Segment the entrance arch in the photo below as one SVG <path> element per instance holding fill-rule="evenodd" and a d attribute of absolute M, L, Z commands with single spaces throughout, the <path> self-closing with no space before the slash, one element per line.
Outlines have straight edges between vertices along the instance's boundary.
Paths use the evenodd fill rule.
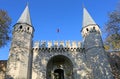
<path fill-rule="evenodd" d="M 46 78 L 49 79 L 74 79 L 73 76 L 73 65 L 70 59 L 67 57 L 63 55 L 56 55 L 58 56 L 54 56 L 48 61 L 47 65 Z"/>

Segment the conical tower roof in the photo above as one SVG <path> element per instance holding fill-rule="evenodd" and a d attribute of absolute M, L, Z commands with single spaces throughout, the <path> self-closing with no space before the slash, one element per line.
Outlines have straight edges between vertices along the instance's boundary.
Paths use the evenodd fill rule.
<path fill-rule="evenodd" d="M 90 24 L 96 24 L 94 20 L 92 18 L 88 12 L 86 8 L 83 8 L 83 25 L 82 26 L 84 27 Z"/>
<path fill-rule="evenodd" d="M 28 5 L 27 5 L 22 14 L 18 20 L 17 23 L 28 23 L 26 24 L 32 25 L 30 16 L 29 9 Z"/>

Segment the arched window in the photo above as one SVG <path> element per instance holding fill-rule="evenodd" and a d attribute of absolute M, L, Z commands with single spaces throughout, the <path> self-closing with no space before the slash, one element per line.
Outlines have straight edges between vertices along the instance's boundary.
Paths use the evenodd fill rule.
<path fill-rule="evenodd" d="M 21 24 L 19 28 L 22 29 L 22 25 Z"/>
<path fill-rule="evenodd" d="M 29 30 L 29 27 L 26 29 Z"/>
<path fill-rule="evenodd" d="M 87 31 L 90 31 L 88 30 L 90 29 L 86 28 Z"/>

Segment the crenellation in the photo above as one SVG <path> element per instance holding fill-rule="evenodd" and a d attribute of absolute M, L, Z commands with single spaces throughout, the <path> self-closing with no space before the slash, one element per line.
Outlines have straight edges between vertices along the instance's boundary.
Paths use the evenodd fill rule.
<path fill-rule="evenodd" d="M 70 40 L 66 41 L 66 47 L 70 48 L 71 47 Z"/>
<path fill-rule="evenodd" d="M 63 42 L 65 41 L 47 41 L 43 40 L 39 42 L 39 41 L 34 42 L 34 44 L 33 48 L 56 48 L 54 49 L 59 48 L 71 48 L 69 49 L 74 48 L 72 49 L 77 48 L 75 49 L 79 48 L 82 48 L 82 42 L 78 41 L 79 42 L 75 41 L 70 41 L 70 40 Z"/>
<path fill-rule="evenodd" d="M 59 47 L 61 48 L 65 46 L 64 41 L 60 41 L 59 45 L 61 45 Z"/>
<path fill-rule="evenodd" d="M 83 47 L 82 42 L 78 41 L 69 41 L 71 40 L 67 41 L 63 42 L 65 41 L 47 41 L 43 40 L 40 42 L 38 41 L 34 42 L 33 51 L 36 52 L 82 52 L 83 48 L 81 47 Z"/>
<path fill-rule="evenodd" d="M 34 42 L 34 44 L 33 48 L 39 48 L 40 47 L 40 43 L 41 42 L 38 41 Z"/>
<path fill-rule="evenodd" d="M 81 47 L 82 49 L 82 42 L 79 42 L 77 43 L 79 48 Z"/>
<path fill-rule="evenodd" d="M 77 46 L 76 41 L 72 41 L 72 48 L 77 48 Z"/>
<path fill-rule="evenodd" d="M 58 46 L 58 41 L 54 41 L 54 46 Z"/>
<path fill-rule="evenodd" d="M 51 48 L 52 44 L 52 41 L 48 41 L 48 48 Z"/>
<path fill-rule="evenodd" d="M 41 40 L 43 41 L 40 41 L 40 47 L 44 48 L 48 45 L 45 44 L 47 44 L 45 40 Z"/>

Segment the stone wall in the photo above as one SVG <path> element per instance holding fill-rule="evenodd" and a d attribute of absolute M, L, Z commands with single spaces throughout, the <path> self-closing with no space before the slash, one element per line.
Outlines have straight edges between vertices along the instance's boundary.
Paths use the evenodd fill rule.
<path fill-rule="evenodd" d="M 84 50 L 82 47 L 81 43 L 79 42 L 74 42 L 76 41 L 70 42 L 71 41 L 61 42 L 56 42 L 58 41 L 53 42 L 49 42 L 41 41 L 43 42 L 38 42 L 34 43 L 33 52 L 33 57 L 32 78 L 33 79 L 37 78 L 38 79 L 52 79 L 52 72 L 53 72 L 57 69 L 63 69 L 65 74 L 65 76 L 64 74 L 65 79 L 85 79 L 83 78 L 89 79 L 88 77 L 90 76 L 89 71 L 89 69 L 87 68 L 85 55 Z"/>
<path fill-rule="evenodd" d="M 120 79 L 120 52 L 118 51 L 112 51 L 112 53 L 108 53 L 107 51 L 109 60 L 112 70 L 112 74 L 113 73 L 115 79 Z M 47 66 L 46 62 L 46 60 L 47 58 L 47 63 L 48 61 L 48 59 L 53 58 L 51 57 L 55 55 L 51 53 L 55 53 L 56 52 L 46 53 L 46 54 L 39 51 L 38 53 L 40 54 L 37 56 L 42 55 L 40 57 L 40 61 L 38 62 L 36 62 L 40 64 L 39 62 L 42 61 L 41 64 L 42 64 L 46 64 Z M 6 70 L 7 60 L 0 60 L 0 79 L 5 79 L 5 72 Z M 81 67 L 77 68 L 74 68 L 74 72 L 78 74 L 74 76 L 76 77 L 80 77 L 80 74 L 84 76 L 86 74 L 82 72 L 81 73 L 81 69 L 83 69 L 82 65 Z M 81 54 L 81 57 L 80 57 L 76 55 L 78 58 L 77 57 L 78 61 L 76 63 L 82 64 L 81 63 L 85 61 L 80 61 L 82 56 L 82 52 Z M 66 55 L 64 52 L 64 55 L 69 56 L 66 51 Z M 37 54 L 37 50 L 34 50 L 34 54 L 36 52 Z M 44 59 L 44 54 L 45 56 L 45 57 L 48 56 L 46 59 Z M 36 73 L 40 75 L 39 76 L 42 76 L 42 74 L 38 73 Z M 73 57 L 75 57 L 75 53 L 73 53 Z M 62 53 L 58 53 L 58 55 L 60 54 Z M 40 67 L 39 65 L 38 69 Z M 44 69 L 42 66 L 43 70 L 44 70 Z M 46 73 L 45 71 L 44 73 Z M 37 76 L 39 75 L 35 75 Z M 88 70 L 89 72 L 89 69 Z"/>

